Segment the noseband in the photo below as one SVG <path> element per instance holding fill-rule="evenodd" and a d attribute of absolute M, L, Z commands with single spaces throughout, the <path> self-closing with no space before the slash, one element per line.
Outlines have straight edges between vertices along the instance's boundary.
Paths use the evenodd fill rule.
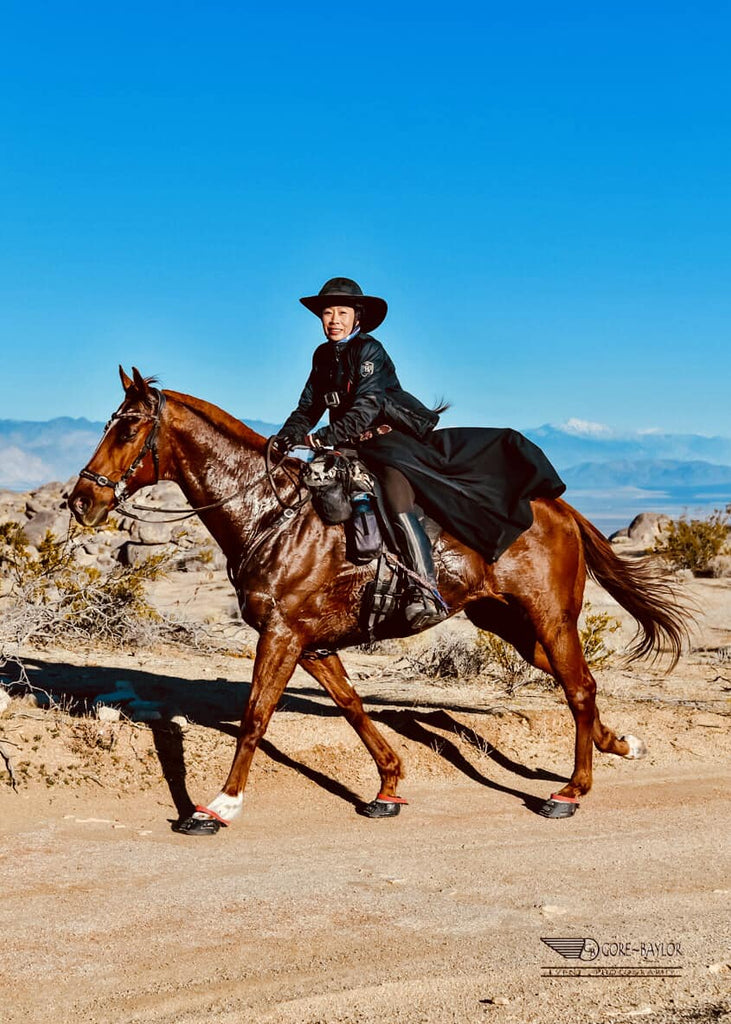
<path fill-rule="evenodd" d="M 151 454 L 154 466 L 156 483 L 159 477 L 159 459 L 157 444 L 161 421 L 161 416 L 166 404 L 166 399 L 164 393 L 154 388 L 150 388 L 150 392 L 158 397 L 152 426 L 143 446 L 129 467 L 123 474 L 118 481 L 114 481 L 104 475 L 98 474 L 86 467 L 79 474 L 80 478 L 88 479 L 100 487 L 113 489 L 116 505 L 124 502 L 128 496 L 126 484 L 140 465 L 147 454 Z M 116 411 L 111 417 L 105 428 L 105 433 L 115 420 L 127 418 L 138 418 L 126 413 Z"/>

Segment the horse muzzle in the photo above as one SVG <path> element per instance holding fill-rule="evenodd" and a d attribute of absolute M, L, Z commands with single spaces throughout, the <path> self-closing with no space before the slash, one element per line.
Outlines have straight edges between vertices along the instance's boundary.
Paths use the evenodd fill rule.
<path fill-rule="evenodd" d="M 94 494 L 94 486 L 87 484 L 83 481 L 78 481 L 69 498 L 68 503 L 71 511 L 77 521 L 85 527 L 97 527 L 105 520 L 111 508 L 109 500 L 96 500 Z"/>

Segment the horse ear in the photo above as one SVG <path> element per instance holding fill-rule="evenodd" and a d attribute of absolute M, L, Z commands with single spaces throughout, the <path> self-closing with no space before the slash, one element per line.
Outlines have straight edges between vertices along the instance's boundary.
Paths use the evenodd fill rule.
<path fill-rule="evenodd" d="M 122 385 L 126 393 L 132 385 L 132 380 L 126 373 L 121 364 L 119 366 L 119 374 Z"/>
<path fill-rule="evenodd" d="M 149 397 L 150 389 L 146 380 L 142 376 L 140 372 L 136 367 L 132 367 L 133 381 L 135 389 L 140 398 L 145 399 Z"/>

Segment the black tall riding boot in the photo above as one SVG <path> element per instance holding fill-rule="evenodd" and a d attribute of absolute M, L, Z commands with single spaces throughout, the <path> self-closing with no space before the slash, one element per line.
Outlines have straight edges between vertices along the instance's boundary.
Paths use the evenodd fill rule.
<path fill-rule="evenodd" d="M 438 593 L 433 561 L 431 545 L 416 512 L 412 511 L 397 514 L 394 519 L 402 556 L 408 568 L 415 572 L 428 586 L 419 584 L 415 581 L 410 582 L 407 594 L 407 603 L 404 611 L 405 617 L 414 632 L 422 630 L 443 620 L 447 614 L 445 607 L 435 598 Z"/>

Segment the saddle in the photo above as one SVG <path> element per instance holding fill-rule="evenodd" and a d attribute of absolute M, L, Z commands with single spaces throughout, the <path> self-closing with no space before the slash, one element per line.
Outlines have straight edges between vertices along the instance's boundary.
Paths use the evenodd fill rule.
<path fill-rule="evenodd" d="M 377 559 L 375 578 L 366 585 L 361 608 L 361 624 L 371 640 L 387 636 L 401 635 L 407 588 L 413 585 L 413 573 L 403 565 L 394 529 L 388 516 L 380 482 L 367 468 L 352 449 L 320 452 L 302 469 L 302 480 L 310 492 L 313 506 L 322 520 L 328 525 L 344 524 L 346 532 L 346 553 L 349 560 L 358 565 L 368 564 Z M 416 505 L 416 510 L 433 548 L 441 534 L 442 528 Z"/>

